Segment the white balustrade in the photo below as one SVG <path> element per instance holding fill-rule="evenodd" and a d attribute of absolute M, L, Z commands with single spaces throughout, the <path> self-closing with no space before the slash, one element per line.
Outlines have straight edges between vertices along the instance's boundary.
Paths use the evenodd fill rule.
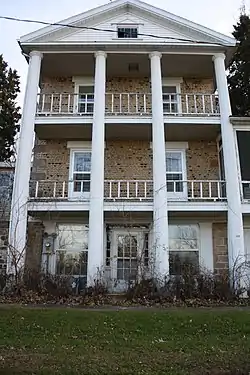
<path fill-rule="evenodd" d="M 226 190 L 224 181 L 216 180 L 168 180 L 167 183 L 168 199 L 172 201 L 217 201 L 226 200 Z M 105 200 L 112 201 L 125 201 L 132 200 L 136 201 L 153 200 L 153 180 L 104 180 L 104 194 Z M 62 181 L 40 180 L 38 181 L 30 181 L 30 199 L 35 199 L 39 200 L 48 199 L 79 199 L 83 198 L 83 195 L 71 195 L 71 193 L 74 181 Z M 250 180 L 242 183 L 244 195 L 242 196 L 246 199 L 250 199 Z M 80 184 L 86 183 L 86 181 L 77 180 L 77 184 L 82 183 Z"/>
<path fill-rule="evenodd" d="M 85 115 L 93 115 L 94 103 L 94 93 L 77 94 L 59 93 L 40 93 L 38 96 L 37 115 L 43 116 L 54 115 L 70 115 L 74 116 Z M 171 115 L 194 116 L 219 116 L 219 106 L 217 94 L 189 94 L 163 93 L 163 111 L 165 116 Z M 105 108 L 106 115 L 151 115 L 151 93 L 111 93 L 107 92 Z"/>

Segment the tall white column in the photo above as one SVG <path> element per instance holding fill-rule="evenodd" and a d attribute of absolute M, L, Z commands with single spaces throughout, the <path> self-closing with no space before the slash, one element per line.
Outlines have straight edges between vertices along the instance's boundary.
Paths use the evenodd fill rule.
<path fill-rule="evenodd" d="M 90 209 L 89 214 L 89 234 L 88 257 L 88 274 L 87 279 L 88 285 L 92 285 L 97 277 L 98 279 L 103 270 L 104 262 L 104 214 L 103 210 L 104 190 L 104 159 L 105 137 L 105 97 L 106 75 L 106 53 L 102 51 L 98 51 L 95 55 L 96 60 L 95 71 L 94 105 L 94 110 L 92 130 L 92 144 L 91 167 Z"/>
<path fill-rule="evenodd" d="M 161 65 L 161 54 L 158 52 L 154 52 L 150 54 L 151 67 L 152 115 L 152 128 L 153 162 L 153 175 L 154 197 L 153 230 L 153 245 L 155 248 L 155 258 L 156 274 L 162 279 L 168 274 L 169 270 L 168 224 L 167 190 L 166 179 L 166 161 L 165 138 L 163 108 L 162 86 Z"/>
<path fill-rule="evenodd" d="M 29 195 L 29 182 L 30 178 L 32 154 L 34 135 L 34 126 L 36 110 L 38 89 L 42 56 L 41 52 L 33 51 L 30 54 L 27 81 L 23 107 L 22 117 L 19 137 L 18 142 L 17 160 L 15 168 L 15 173 L 12 197 L 9 233 L 9 245 L 7 267 L 7 272 L 12 273 L 13 269 L 12 263 L 13 253 L 22 255 L 19 264 L 19 268 L 23 265 L 25 257 L 27 225 L 27 202 Z"/>
<path fill-rule="evenodd" d="M 229 267 L 232 270 L 235 264 L 235 262 L 240 263 L 244 261 L 244 239 L 242 213 L 239 182 L 237 166 L 237 160 L 234 137 L 233 128 L 229 118 L 231 115 L 231 107 L 226 76 L 225 65 L 225 54 L 219 53 L 213 57 L 217 86 L 219 97 L 221 124 L 221 129 L 223 149 L 225 174 L 228 206 L 228 245 Z"/>

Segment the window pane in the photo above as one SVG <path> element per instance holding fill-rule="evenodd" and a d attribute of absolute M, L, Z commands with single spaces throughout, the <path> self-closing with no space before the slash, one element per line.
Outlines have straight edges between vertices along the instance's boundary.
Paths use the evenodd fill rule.
<path fill-rule="evenodd" d="M 77 252 L 68 251 L 64 250 L 58 250 L 56 253 L 56 274 L 61 275 L 82 275 L 87 276 L 87 251 Z"/>
<path fill-rule="evenodd" d="M 137 38 L 138 36 L 138 29 L 136 28 L 127 27 L 121 28 L 123 27 L 118 27 L 118 38 Z"/>
<path fill-rule="evenodd" d="M 58 251 L 59 250 L 76 251 L 80 252 L 82 251 L 86 251 L 88 248 L 88 227 L 85 225 L 71 224 L 73 225 L 65 225 L 59 224 L 57 230 Z"/>
<path fill-rule="evenodd" d="M 166 152 L 166 164 L 167 172 L 182 172 L 182 153 L 180 152 Z"/>
<path fill-rule="evenodd" d="M 91 153 L 89 152 L 77 152 L 75 153 L 74 154 L 74 172 L 90 172 L 91 170 Z"/>
<path fill-rule="evenodd" d="M 170 275 L 174 275 L 193 274 L 197 274 L 199 270 L 199 252 L 197 251 L 181 251 L 183 252 L 170 251 L 169 256 L 169 265 Z"/>
<path fill-rule="evenodd" d="M 198 226 L 196 225 L 169 225 L 169 238 L 172 239 L 184 239 L 197 240 L 198 238 Z"/>

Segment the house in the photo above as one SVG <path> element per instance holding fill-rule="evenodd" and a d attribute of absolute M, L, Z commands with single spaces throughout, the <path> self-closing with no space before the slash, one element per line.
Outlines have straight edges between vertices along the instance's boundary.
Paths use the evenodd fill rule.
<path fill-rule="evenodd" d="M 29 62 L 29 66 L 13 195 L 9 241 L 18 250 L 26 249 L 26 263 L 31 267 L 55 274 L 76 276 L 83 285 L 86 281 L 90 285 L 101 275 L 109 283 L 111 290 L 122 291 L 129 281 L 152 271 L 161 280 L 166 274 L 179 275 L 186 266 L 196 269 L 200 266 L 217 273 L 233 267 L 235 262 L 245 256 L 244 239 L 249 233 L 247 227 L 250 223 L 249 182 L 241 182 L 239 148 L 244 140 L 244 124 L 235 124 L 232 118 L 226 76 L 226 68 L 235 48 L 235 40 L 231 38 L 138 0 L 117 0 L 21 37 L 19 46 Z M 26 232 L 34 239 L 35 245 L 26 246 Z M 31 169 L 33 143 L 35 130 L 34 161 Z"/>

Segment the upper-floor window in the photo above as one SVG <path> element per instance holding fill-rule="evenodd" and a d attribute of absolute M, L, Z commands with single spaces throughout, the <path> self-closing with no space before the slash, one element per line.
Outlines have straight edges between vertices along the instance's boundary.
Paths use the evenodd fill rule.
<path fill-rule="evenodd" d="M 162 90 L 163 92 L 163 110 L 165 114 L 174 114 L 178 113 L 178 102 L 177 87 L 175 86 L 163 86 Z"/>
<path fill-rule="evenodd" d="M 82 150 L 71 150 L 71 161 L 70 159 L 71 168 L 70 166 L 71 174 L 70 179 L 72 182 L 71 196 L 76 196 L 89 194 L 90 190 L 91 165 L 91 150 Z"/>
<path fill-rule="evenodd" d="M 136 27 L 131 27 L 125 26 L 127 27 L 118 27 L 117 30 L 117 34 L 118 38 L 137 38 L 138 36 L 138 28 Z"/>
<path fill-rule="evenodd" d="M 91 114 L 93 113 L 94 109 L 94 86 L 92 85 L 86 86 L 88 85 L 79 85 L 78 88 L 78 101 L 77 99 L 78 112 L 82 113 Z"/>
<path fill-rule="evenodd" d="M 167 187 L 167 191 L 173 193 L 183 193 L 184 191 L 183 181 L 185 178 L 184 173 L 185 175 L 184 160 L 184 151 L 180 150 L 172 150 L 166 152 L 166 171 Z"/>

